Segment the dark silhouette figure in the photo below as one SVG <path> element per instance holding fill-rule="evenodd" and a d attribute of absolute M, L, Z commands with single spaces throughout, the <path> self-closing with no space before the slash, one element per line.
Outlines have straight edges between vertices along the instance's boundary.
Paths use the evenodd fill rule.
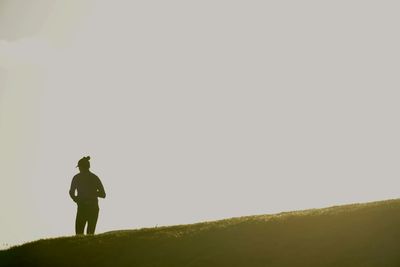
<path fill-rule="evenodd" d="M 90 157 L 88 156 L 79 160 L 77 167 L 79 167 L 80 172 L 73 177 L 69 193 L 70 197 L 77 203 L 77 212 L 75 224 L 75 229 L 76 235 L 83 234 L 86 223 L 87 223 L 87 234 L 94 234 L 98 217 L 99 210 L 98 201 L 98 197 L 105 198 L 106 194 L 103 186 L 99 178 L 94 173 L 90 172 Z M 77 195 L 75 195 L 75 191 L 77 191 Z"/>

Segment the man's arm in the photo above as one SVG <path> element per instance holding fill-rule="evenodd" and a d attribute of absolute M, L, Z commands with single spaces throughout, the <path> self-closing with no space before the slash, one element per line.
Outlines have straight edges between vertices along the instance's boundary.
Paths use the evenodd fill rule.
<path fill-rule="evenodd" d="M 77 195 L 76 197 L 75 192 L 77 188 L 76 183 L 76 181 L 75 176 L 72 180 L 69 192 L 69 194 L 71 198 L 74 202 L 77 202 Z"/>
<path fill-rule="evenodd" d="M 97 196 L 101 198 L 105 198 L 106 196 L 106 194 L 103 186 L 100 179 L 97 176 L 98 180 L 97 192 Z"/>

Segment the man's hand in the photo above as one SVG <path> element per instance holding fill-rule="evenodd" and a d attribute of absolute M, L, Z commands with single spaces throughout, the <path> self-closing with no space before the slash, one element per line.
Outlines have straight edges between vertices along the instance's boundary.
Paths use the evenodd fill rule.
<path fill-rule="evenodd" d="M 70 189 L 69 194 L 72 200 L 76 203 L 78 202 L 78 198 L 75 194 L 75 190 L 71 190 Z"/>
<path fill-rule="evenodd" d="M 97 193 L 97 197 L 104 198 L 106 197 L 106 192 L 105 194 L 104 190 L 98 190 Z"/>

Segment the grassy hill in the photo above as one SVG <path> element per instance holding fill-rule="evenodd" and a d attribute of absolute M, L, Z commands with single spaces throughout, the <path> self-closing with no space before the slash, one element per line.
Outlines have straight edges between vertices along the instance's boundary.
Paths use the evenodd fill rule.
<path fill-rule="evenodd" d="M 377 267 L 400 266 L 400 200 L 389 200 L 378 202 L 349 205 L 268 215 L 250 216 L 197 224 L 135 230 L 115 231 L 93 236 L 69 237 L 41 240 L 6 250 L 0 252 L 0 266 L 97 266 L 142 266 L 183 266 L 188 267 L 195 266 L 218 267 L 228 266 L 307 267 L 319 266 L 328 267 L 339 266 L 363 267 L 372 266 Z"/>

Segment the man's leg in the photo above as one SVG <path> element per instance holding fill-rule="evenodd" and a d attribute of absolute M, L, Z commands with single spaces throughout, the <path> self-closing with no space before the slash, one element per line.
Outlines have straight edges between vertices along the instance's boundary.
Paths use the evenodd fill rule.
<path fill-rule="evenodd" d="M 81 205 L 78 205 L 76 218 L 75 225 L 75 229 L 76 235 L 81 235 L 84 233 L 84 229 L 86 222 L 85 214 L 84 209 L 85 208 Z"/>
<path fill-rule="evenodd" d="M 99 210 L 98 204 L 94 206 L 90 207 L 90 211 L 88 213 L 88 219 L 87 234 L 94 234 L 98 218 Z"/>

